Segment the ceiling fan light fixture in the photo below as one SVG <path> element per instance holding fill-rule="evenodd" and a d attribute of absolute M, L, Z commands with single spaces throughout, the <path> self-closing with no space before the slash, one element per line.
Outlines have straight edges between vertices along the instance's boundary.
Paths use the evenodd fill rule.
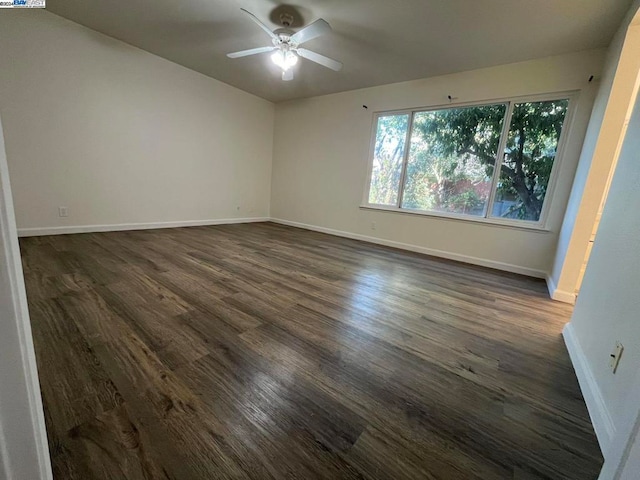
<path fill-rule="evenodd" d="M 226 54 L 230 58 L 238 58 L 265 53 L 272 52 L 271 58 L 274 64 L 282 69 L 282 81 L 290 81 L 294 79 L 294 66 L 298 63 L 299 57 L 301 57 L 335 71 L 340 71 L 343 67 L 342 63 L 320 54 L 300 47 L 304 43 L 327 33 L 331 32 L 331 27 L 325 20 L 319 19 L 294 33 L 288 27 L 294 22 L 292 17 L 281 17 L 281 23 L 286 27 L 273 31 L 262 22 L 254 15 L 245 9 L 241 9 L 249 18 L 271 37 L 272 46 L 259 47 Z"/>
<path fill-rule="evenodd" d="M 294 52 L 287 50 L 277 50 L 271 57 L 273 63 L 280 67 L 284 71 L 288 70 L 297 64 L 298 60 L 298 56 Z"/>

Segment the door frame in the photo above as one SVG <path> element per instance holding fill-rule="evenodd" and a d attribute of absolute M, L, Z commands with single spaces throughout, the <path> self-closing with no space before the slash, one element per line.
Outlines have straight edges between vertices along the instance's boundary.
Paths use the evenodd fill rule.
<path fill-rule="evenodd" d="M 15 219 L 2 126 L 0 120 L 0 478 L 17 479 L 52 480 L 52 474 L 36 360 L 34 349 Z"/>

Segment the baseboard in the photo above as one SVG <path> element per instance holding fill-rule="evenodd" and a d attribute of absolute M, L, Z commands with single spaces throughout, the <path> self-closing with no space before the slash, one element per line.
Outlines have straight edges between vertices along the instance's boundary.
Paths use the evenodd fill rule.
<path fill-rule="evenodd" d="M 577 377 L 601 450 L 605 456 L 608 451 L 615 434 L 615 427 L 611 416 L 594 377 L 584 353 L 576 337 L 571 323 L 567 323 L 563 330 L 563 337 Z"/>
<path fill-rule="evenodd" d="M 236 218 L 218 219 L 168 222 L 139 223 L 73 226 L 34 228 L 26 228 L 18 229 L 18 237 L 54 235 L 102 232 L 119 231 L 157 229 L 184 227 L 247 223 L 263 222 L 270 221 L 269 217 L 256 217 L 252 218 Z"/>
<path fill-rule="evenodd" d="M 548 286 L 551 279 L 546 272 L 516 265 L 430 248 L 354 233 L 276 218 L 262 217 L 254 217 L 250 218 L 228 218 L 209 220 L 191 220 L 172 222 L 124 223 L 104 225 L 83 225 L 59 227 L 27 228 L 18 229 L 18 237 L 34 237 L 46 235 L 63 235 L 77 233 L 114 232 L 129 230 L 151 230 L 161 228 L 194 227 L 212 225 L 224 225 L 238 223 L 272 222 L 315 231 L 352 239 L 424 254 L 456 261 L 487 267 L 537 278 L 546 278 Z M 572 300 L 562 300 L 566 297 L 555 298 L 550 287 L 549 293 L 553 299 L 573 304 Z M 557 296 L 559 291 L 553 289 Z"/>
<path fill-rule="evenodd" d="M 574 293 L 561 290 L 557 289 L 556 285 L 553 279 L 549 274 L 545 277 L 550 297 L 554 300 L 574 305 L 576 301 L 576 294 Z"/>
<path fill-rule="evenodd" d="M 438 257 L 491 268 L 520 274 L 537 278 L 547 278 L 547 272 L 511 264 L 454 253 L 390 240 L 322 227 L 276 218 L 269 219 L 275 223 L 296 227 L 328 234 L 362 241 L 410 251 Z"/>
<path fill-rule="evenodd" d="M 262 217 L 255 217 L 251 218 L 236 218 L 201 220 L 166 222 L 138 223 L 52 227 L 18 229 L 18 236 L 22 237 L 86 233 L 154 229 L 245 223 L 250 223 L 270 221 L 281 224 L 329 234 L 424 254 L 496 269 L 538 278 L 549 278 L 547 272 L 511 264 L 474 257 L 385 239 L 363 235 L 276 218 Z"/>

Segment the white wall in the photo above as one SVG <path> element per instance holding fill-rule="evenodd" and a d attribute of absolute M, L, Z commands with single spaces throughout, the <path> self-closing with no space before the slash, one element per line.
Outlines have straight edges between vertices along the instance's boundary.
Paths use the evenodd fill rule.
<path fill-rule="evenodd" d="M 630 451 L 627 459 L 620 476 L 620 480 L 637 480 L 638 476 L 638 472 L 640 472 L 640 434 L 632 439 Z"/>
<path fill-rule="evenodd" d="M 607 56 L 592 116 L 590 121 L 560 235 L 551 274 L 551 282 L 557 289 L 559 297 L 573 296 L 602 200 L 606 192 L 609 177 L 615 165 L 624 133 L 624 124 L 628 121 L 637 90 L 637 77 L 640 66 L 640 27 L 629 27 L 633 22 L 640 6 L 640 0 L 636 0 L 618 30 L 607 52 Z"/>
<path fill-rule="evenodd" d="M 624 423 L 615 433 L 605 454 L 605 461 L 598 480 L 637 480 L 640 469 L 640 405 L 637 401 L 640 397 L 640 368 L 636 368 L 636 375 L 626 394 L 627 399 L 624 408 L 627 418 Z"/>
<path fill-rule="evenodd" d="M 639 407 L 638 398 L 628 398 L 640 376 L 636 376 L 640 367 L 640 302 L 638 287 L 640 283 L 640 216 L 637 209 L 640 204 L 640 102 L 636 102 L 635 107 L 620 154 L 598 232 L 571 322 L 570 332 L 583 357 L 583 362 L 576 362 L 576 357 L 572 358 L 579 374 L 581 370 L 586 371 L 591 379 L 592 385 L 581 382 L 581 387 L 587 390 L 586 397 L 595 397 L 597 401 L 587 402 L 598 432 L 598 417 L 611 422 L 612 431 L 609 440 L 615 436 L 616 432 L 635 420 Z M 613 349 L 616 341 L 621 341 L 625 349 L 615 376 L 609 369 L 609 356 Z"/>
<path fill-rule="evenodd" d="M 23 480 L 51 479 L 51 473 L 41 398 L 37 376 L 36 365 L 28 313 L 18 242 L 1 125 L 0 126 L 0 480 Z"/>
<path fill-rule="evenodd" d="M 276 105 L 276 122 L 272 187 L 272 217 L 292 222 L 410 245 L 421 251 L 537 276 L 544 276 L 549 270 L 572 181 L 597 87 L 587 82 L 590 75 L 600 75 L 605 51 L 591 51 L 580 53 L 359 90 L 280 104 Z M 563 91 L 581 90 L 548 221 L 550 232 L 540 232 L 438 218 L 360 209 L 366 176 L 373 113 L 377 111 L 446 104 L 448 95 L 456 97 L 458 102 L 488 100 L 513 96 Z M 376 223 L 375 232 L 369 225 Z"/>
<path fill-rule="evenodd" d="M 215 220 L 239 217 L 267 217 L 269 213 L 274 104 L 42 10 L 4 10 L 0 16 L 0 111 L 4 122 L 6 146 L 15 199 L 18 229 L 40 229 L 48 227 Z M 58 216 L 58 206 L 69 207 L 69 216 L 63 219 Z"/>

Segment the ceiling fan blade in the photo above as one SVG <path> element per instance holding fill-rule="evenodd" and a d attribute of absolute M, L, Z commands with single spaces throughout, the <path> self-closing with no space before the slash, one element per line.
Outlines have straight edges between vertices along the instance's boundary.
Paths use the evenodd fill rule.
<path fill-rule="evenodd" d="M 299 45 L 317 37 L 323 35 L 332 31 L 331 27 L 324 19 L 319 19 L 309 25 L 291 36 L 290 39 L 292 43 Z"/>
<path fill-rule="evenodd" d="M 270 52 L 277 49 L 273 45 L 268 47 L 261 47 L 240 51 L 226 54 L 228 58 L 238 58 L 253 55 Z"/>
<path fill-rule="evenodd" d="M 287 70 L 282 72 L 282 80 L 285 81 L 290 81 L 294 79 L 294 72 L 292 68 L 290 68 Z"/>
<path fill-rule="evenodd" d="M 242 8 L 240 9 L 245 13 L 261 28 L 274 40 L 277 40 L 279 43 L 279 37 L 275 34 L 262 22 L 254 15 L 250 12 Z"/>
<path fill-rule="evenodd" d="M 295 51 L 297 51 L 298 55 L 335 71 L 340 71 L 343 67 L 342 63 L 325 56 L 303 48 L 299 48 Z"/>

